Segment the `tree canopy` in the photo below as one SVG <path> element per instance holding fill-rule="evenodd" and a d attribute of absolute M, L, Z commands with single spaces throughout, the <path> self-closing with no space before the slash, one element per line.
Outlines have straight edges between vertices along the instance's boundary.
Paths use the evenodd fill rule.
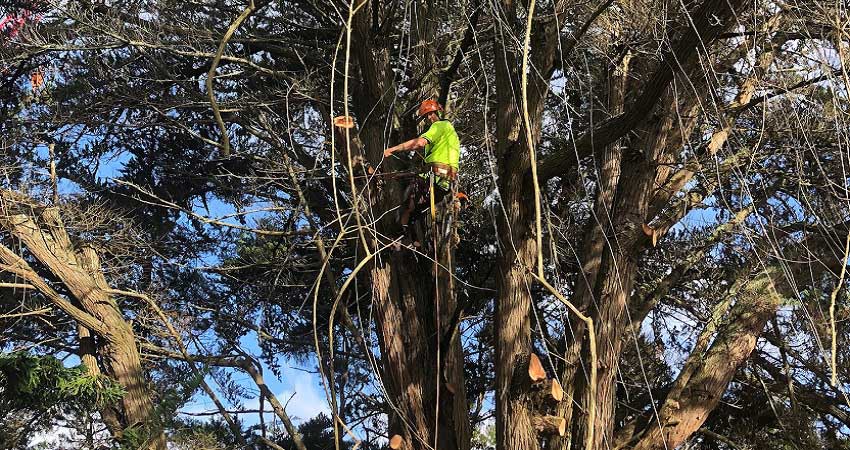
<path fill-rule="evenodd" d="M 850 302 L 846 272 L 850 250 L 850 7 L 844 1 L 716 0 L 387 1 L 383 0 L 97 1 L 21 0 L 0 6 L 0 300 L 0 416 L 20 414 L 43 430 L 75 417 L 92 432 L 67 445 L 136 448 L 374 449 L 527 450 L 850 448 Z M 423 245 L 407 245 L 399 219 L 407 183 L 424 169 L 417 154 L 384 156 L 384 149 L 423 133 L 414 111 L 425 99 L 438 99 L 461 139 L 461 166 L 457 188 L 470 198 L 465 209 L 451 197 L 414 225 Z M 306 392 L 280 392 L 297 370 L 307 374 L 325 401 L 314 418 L 291 413 Z M 45 390 L 22 392 L 20 362 Z M 351 128 L 339 126 L 339 116 L 351 116 Z"/>

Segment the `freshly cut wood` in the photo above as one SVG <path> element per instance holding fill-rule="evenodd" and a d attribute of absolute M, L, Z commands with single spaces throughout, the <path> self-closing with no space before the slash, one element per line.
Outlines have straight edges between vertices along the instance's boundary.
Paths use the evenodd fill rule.
<path fill-rule="evenodd" d="M 354 120 L 352 116 L 338 116 L 333 119 L 333 123 L 335 127 L 342 128 L 346 128 L 350 129 L 354 127 Z"/>
<path fill-rule="evenodd" d="M 564 397 L 564 391 L 560 383 L 557 379 L 552 379 L 546 381 L 544 385 L 543 391 L 545 395 L 544 398 L 549 399 L 555 402 L 559 402 L 563 401 Z"/>
<path fill-rule="evenodd" d="M 533 427 L 540 433 L 551 435 L 557 434 L 559 436 L 564 436 L 566 429 L 566 419 L 556 416 L 533 416 L 532 421 Z"/>
<path fill-rule="evenodd" d="M 563 401 L 565 393 L 559 381 L 555 379 L 549 379 L 541 383 L 535 384 L 533 387 L 532 396 L 537 407 L 541 407 L 544 405 L 556 405 Z"/>
<path fill-rule="evenodd" d="M 529 358 L 528 373 L 530 380 L 535 383 L 545 380 L 547 377 L 546 372 L 538 356 L 532 353 Z"/>
<path fill-rule="evenodd" d="M 403 442 L 403 438 L 399 435 L 395 435 L 390 438 L 389 444 L 390 448 L 394 450 L 397 450 L 401 448 Z"/>
<path fill-rule="evenodd" d="M 652 247 L 656 247 L 662 231 L 654 229 L 647 224 L 642 224 L 642 229 L 644 233 L 651 239 Z"/>

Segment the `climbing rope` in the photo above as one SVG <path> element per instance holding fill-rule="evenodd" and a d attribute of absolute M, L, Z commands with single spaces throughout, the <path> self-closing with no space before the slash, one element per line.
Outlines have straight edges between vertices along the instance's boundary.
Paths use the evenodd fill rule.
<path fill-rule="evenodd" d="M 434 449 L 438 448 L 439 418 L 440 396 L 441 368 L 441 357 L 440 344 L 441 332 L 440 309 L 440 300 L 441 302 L 439 279 L 439 261 L 438 244 L 437 240 L 439 235 L 437 224 L 435 194 L 435 179 L 433 171 L 429 173 L 429 195 L 430 211 L 432 230 L 432 238 L 434 254 L 434 271 L 435 293 L 436 336 L 436 380 L 435 418 Z"/>

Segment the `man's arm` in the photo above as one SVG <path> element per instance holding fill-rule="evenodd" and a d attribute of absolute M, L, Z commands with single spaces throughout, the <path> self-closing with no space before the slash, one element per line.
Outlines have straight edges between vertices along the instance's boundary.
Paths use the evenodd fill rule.
<path fill-rule="evenodd" d="M 428 144 L 428 140 L 422 137 L 418 137 L 392 147 L 385 149 L 384 153 L 384 157 L 390 157 L 393 153 L 401 151 L 409 152 L 417 150 L 423 148 Z"/>

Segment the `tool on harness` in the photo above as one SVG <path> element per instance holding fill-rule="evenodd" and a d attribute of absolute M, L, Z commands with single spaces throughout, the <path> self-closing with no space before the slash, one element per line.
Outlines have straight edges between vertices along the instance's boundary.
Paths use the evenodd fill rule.
<path fill-rule="evenodd" d="M 435 175 L 454 182 L 457 178 L 457 170 L 450 165 L 437 162 L 430 162 L 431 172 Z"/>

